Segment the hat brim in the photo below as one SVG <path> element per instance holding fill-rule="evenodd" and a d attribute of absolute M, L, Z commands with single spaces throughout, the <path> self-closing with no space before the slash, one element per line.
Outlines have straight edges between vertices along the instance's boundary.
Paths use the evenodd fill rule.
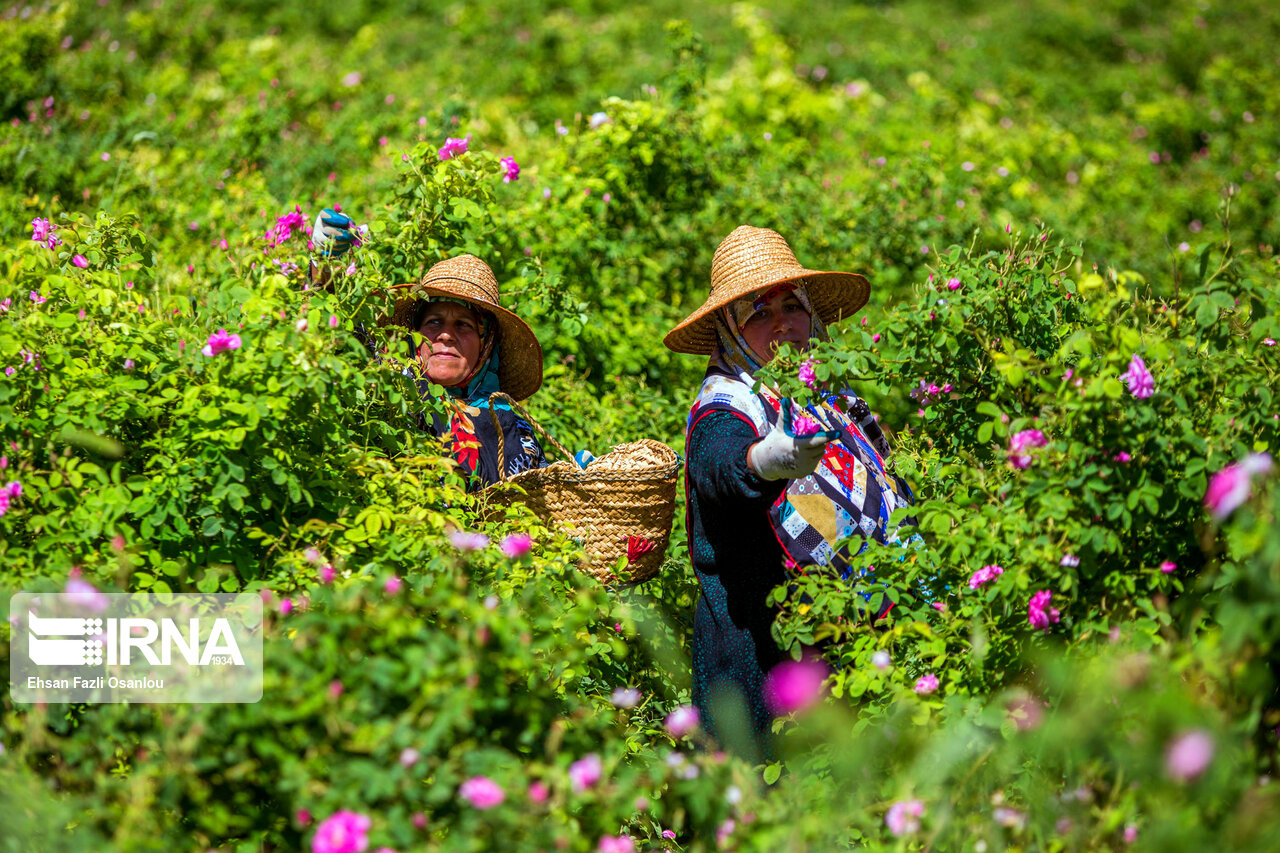
<path fill-rule="evenodd" d="M 715 312 L 740 298 L 783 283 L 803 283 L 809 296 L 811 306 L 823 323 L 830 325 L 852 316 L 868 302 L 870 287 L 868 280 L 860 274 L 847 272 L 803 270 L 794 274 L 773 279 L 762 286 L 758 285 L 730 288 L 709 298 L 665 336 L 663 342 L 665 346 L 675 352 L 710 356 L 716 347 Z"/>
<path fill-rule="evenodd" d="M 511 311 L 493 303 L 427 284 L 407 283 L 391 286 L 392 291 L 406 291 L 407 295 L 396 298 L 392 312 L 380 321 L 380 325 L 394 325 L 414 331 L 411 327 L 414 308 L 419 301 L 436 296 L 462 300 L 494 315 L 498 324 L 499 380 L 501 390 L 516 400 L 525 400 L 541 387 L 543 380 L 543 353 L 539 342 L 531 327 Z"/>

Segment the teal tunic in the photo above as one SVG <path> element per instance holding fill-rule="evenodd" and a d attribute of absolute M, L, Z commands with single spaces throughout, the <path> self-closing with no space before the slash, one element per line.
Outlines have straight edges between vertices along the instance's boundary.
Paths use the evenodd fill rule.
<path fill-rule="evenodd" d="M 769 729 L 772 718 L 763 700 L 763 676 L 785 657 L 770 635 L 775 612 L 765 603 L 770 590 L 786 581 L 783 553 L 769 522 L 769 510 L 788 482 L 763 480 L 747 467 L 747 448 L 759 439 L 749 420 L 729 410 L 708 412 L 691 427 L 687 444 L 687 529 L 691 558 L 701 589 L 695 612 L 693 640 L 693 699 L 707 731 L 722 745 L 756 762 L 772 757 Z"/>

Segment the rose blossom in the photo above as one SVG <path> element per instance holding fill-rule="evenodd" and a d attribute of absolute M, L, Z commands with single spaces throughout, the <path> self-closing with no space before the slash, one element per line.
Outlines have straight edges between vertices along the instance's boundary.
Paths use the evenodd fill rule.
<path fill-rule="evenodd" d="M 312 853 L 363 853 L 368 847 L 367 833 L 373 823 L 368 816 L 347 810 L 341 810 L 323 821 L 317 829 L 312 841 Z"/>
<path fill-rule="evenodd" d="M 1181 735 L 1171 742 L 1166 751 L 1165 758 L 1165 770 L 1171 778 L 1180 783 L 1190 782 L 1201 775 L 1208 767 L 1214 754 L 1214 743 L 1210 734 L 1202 730 L 1194 730 Z"/>
<path fill-rule="evenodd" d="M 1037 429 L 1028 429 L 1014 434 L 1010 439 L 1009 451 L 1011 464 L 1016 468 L 1023 469 L 1029 467 L 1032 461 L 1032 457 L 1027 451 L 1031 448 L 1043 447 L 1047 444 L 1047 440 L 1043 432 Z"/>
<path fill-rule="evenodd" d="M 930 673 L 923 676 L 918 679 L 913 688 L 916 693 L 920 695 L 927 695 L 931 694 L 937 690 L 939 686 L 939 682 L 935 674 Z"/>
<path fill-rule="evenodd" d="M 225 329 L 220 329 L 215 333 L 211 334 L 206 344 L 200 352 L 207 357 L 213 357 L 224 352 L 235 350 L 241 347 L 242 343 L 240 336 L 236 334 L 228 334 Z"/>
<path fill-rule="evenodd" d="M 505 794 L 502 788 L 495 782 L 487 777 L 479 776 L 467 780 L 459 787 L 459 795 L 473 807 L 479 810 L 486 810 L 501 804 L 505 798 Z"/>
<path fill-rule="evenodd" d="M 1059 610 L 1049 606 L 1053 594 L 1048 590 L 1042 590 L 1035 593 L 1028 602 L 1028 621 L 1033 627 L 1047 631 L 1051 625 L 1060 622 Z"/>
<path fill-rule="evenodd" d="M 489 544 L 489 538 L 483 534 L 468 532 L 453 528 L 447 535 L 450 542 L 457 550 L 465 552 L 483 549 Z"/>
<path fill-rule="evenodd" d="M 581 793 L 596 784 L 602 776 L 602 763 L 598 754 L 591 753 L 572 763 L 569 767 L 568 772 L 572 788 L 575 793 Z"/>
<path fill-rule="evenodd" d="M 986 565 L 973 573 L 968 582 L 970 589 L 976 589 L 1003 574 L 1004 570 L 1000 565 Z"/>
<path fill-rule="evenodd" d="M 1127 372 L 1119 377 L 1126 381 L 1132 395 L 1137 398 L 1144 399 L 1152 396 L 1154 389 L 1154 378 L 1147 368 L 1142 358 L 1138 355 L 1134 354 L 1129 365 Z"/>
<path fill-rule="evenodd" d="M 774 715 L 786 715 L 805 710 L 821 699 L 825 680 L 828 674 L 828 667 L 820 659 L 809 658 L 799 661 L 786 660 L 777 665 L 764 677 L 763 692 L 766 705 Z"/>
<path fill-rule="evenodd" d="M 807 360 L 800 365 L 798 372 L 798 377 L 802 383 L 811 389 L 815 388 L 817 381 L 814 369 L 815 362 L 811 360 Z"/>
<path fill-rule="evenodd" d="M 671 736 L 679 738 L 689 734 L 696 730 L 699 724 L 700 717 L 696 708 L 687 705 L 679 707 L 666 717 L 665 724 L 666 730 Z"/>
<path fill-rule="evenodd" d="M 923 816 L 925 809 L 923 802 L 913 799 L 893 803 L 886 814 L 885 821 L 891 833 L 896 836 L 917 832 L 920 827 L 919 818 Z"/>
<path fill-rule="evenodd" d="M 464 138 L 447 138 L 445 145 L 438 150 L 438 156 L 440 160 L 447 160 L 468 151 L 469 136 Z"/>
<path fill-rule="evenodd" d="M 518 559 L 530 553 L 532 546 L 532 538 L 526 533 L 517 533 L 508 536 L 502 540 L 499 546 L 500 551 L 509 558 Z"/>
<path fill-rule="evenodd" d="M 1228 465 L 1213 475 L 1204 497 L 1204 504 L 1217 521 L 1222 521 L 1249 498 L 1251 491 L 1251 480 L 1253 475 L 1260 475 L 1270 470 L 1272 463 L 1270 455 L 1266 453 L 1253 453 L 1245 457 L 1241 462 Z"/>
<path fill-rule="evenodd" d="M 509 156 L 501 158 L 500 163 L 504 170 L 503 181 L 507 183 L 517 180 L 521 169 L 514 158 Z"/>

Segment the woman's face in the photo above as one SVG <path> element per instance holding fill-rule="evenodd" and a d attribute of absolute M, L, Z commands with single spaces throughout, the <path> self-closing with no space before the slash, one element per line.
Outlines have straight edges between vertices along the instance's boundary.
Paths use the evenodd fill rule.
<path fill-rule="evenodd" d="M 418 349 L 419 360 L 425 367 L 428 378 L 433 382 L 445 387 L 461 386 L 472 374 L 480 356 L 482 343 L 480 322 L 476 312 L 464 306 L 448 302 L 436 302 L 429 305 L 424 314 L 418 331 L 425 339 Z"/>
<path fill-rule="evenodd" d="M 776 296 L 747 320 L 741 328 L 742 336 L 757 354 L 769 361 L 775 355 L 777 346 L 785 341 L 803 350 L 807 347 L 811 334 L 811 316 L 792 291 Z"/>

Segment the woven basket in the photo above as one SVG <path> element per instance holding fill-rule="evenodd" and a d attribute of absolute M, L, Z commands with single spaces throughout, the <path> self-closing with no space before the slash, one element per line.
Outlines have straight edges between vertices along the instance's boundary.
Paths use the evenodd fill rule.
<path fill-rule="evenodd" d="M 557 461 L 546 467 L 524 471 L 486 489 L 489 499 L 496 504 L 524 503 L 537 515 L 582 543 L 590 558 L 580 568 L 604 584 L 635 584 L 651 578 L 660 572 L 671 534 L 680 459 L 670 447 L 649 438 L 616 446 L 583 469 L 573 461 Z M 505 471 L 505 446 L 493 406 L 493 398 L 505 399 L 552 447 L 571 460 L 573 455 L 504 393 L 491 396 L 489 409 L 499 438 L 499 470 Z M 627 557 L 626 567 L 615 574 L 618 560 Z"/>

